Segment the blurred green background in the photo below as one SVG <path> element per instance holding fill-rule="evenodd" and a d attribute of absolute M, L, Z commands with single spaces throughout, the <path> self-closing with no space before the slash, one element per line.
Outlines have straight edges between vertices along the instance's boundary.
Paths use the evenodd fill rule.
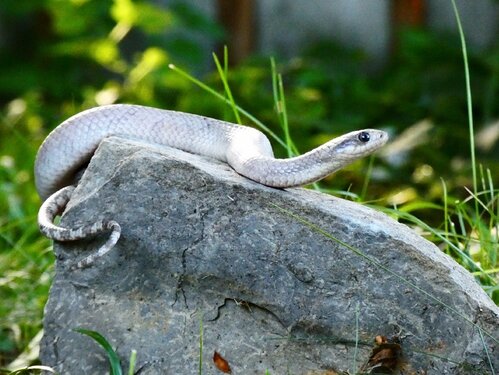
<path fill-rule="evenodd" d="M 37 149 L 48 132 L 71 115 L 92 106 L 114 103 L 134 103 L 201 114 L 234 122 L 232 111 L 219 100 L 197 87 L 167 66 L 172 63 L 194 75 L 223 94 L 223 86 L 213 64 L 208 65 L 202 40 L 207 38 L 222 46 L 230 36 L 224 28 L 198 10 L 179 1 L 163 7 L 152 1 L 110 0 L 101 1 L 83 0 L 2 0 L 0 9 L 0 366 L 7 365 L 22 353 L 36 357 L 36 351 L 29 351 L 28 344 L 40 330 L 42 313 L 53 273 L 53 258 L 50 241 L 41 237 L 36 227 L 36 215 L 40 202 L 33 184 L 33 165 Z M 449 202 L 467 200 L 470 195 L 464 187 L 472 188 L 472 171 L 462 52 L 457 32 L 449 34 L 431 32 L 422 28 L 403 29 L 397 35 L 397 45 L 382 68 L 368 69 L 369 57 L 364 51 L 339 45 L 327 40 L 315 42 L 291 59 L 275 56 L 278 70 L 283 76 L 291 135 L 301 152 L 306 151 L 337 135 L 356 129 L 372 127 L 388 130 L 395 142 L 374 160 L 368 188 L 364 190 L 369 159 L 360 161 L 321 183 L 321 188 L 350 193 L 341 195 L 387 207 L 405 208 L 433 228 L 444 228 L 446 219 L 441 208 L 445 196 Z M 499 43 L 478 51 L 471 49 L 469 55 L 479 170 L 483 166 L 478 191 L 499 185 Z M 229 80 L 237 103 L 282 135 L 274 106 L 269 56 L 254 54 L 230 68 Z M 486 259 L 477 259 L 478 264 L 491 270 L 492 280 L 477 279 L 487 286 L 497 286 L 497 214 L 485 211 L 482 217 L 492 248 Z M 471 236 L 480 231 L 471 219 L 460 226 L 458 241 L 466 253 L 473 257 Z M 497 208 L 497 190 L 492 188 L 492 196 L 487 201 Z M 276 155 L 285 156 L 285 150 L 275 144 Z M 497 301 L 496 289 L 487 291 Z"/>

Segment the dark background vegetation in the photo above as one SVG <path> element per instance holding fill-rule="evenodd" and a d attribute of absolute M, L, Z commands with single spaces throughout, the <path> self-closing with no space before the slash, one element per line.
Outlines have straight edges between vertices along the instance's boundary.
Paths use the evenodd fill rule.
<path fill-rule="evenodd" d="M 222 93 L 222 84 L 214 67 L 203 67 L 204 51 L 198 40 L 208 36 L 222 44 L 227 36 L 221 27 L 195 10 L 179 2 L 169 7 L 161 7 L 150 2 L 106 1 L 2 0 L 0 10 L 0 222 L 0 366 L 7 364 L 21 352 L 40 329 L 42 312 L 53 271 L 53 259 L 49 242 L 38 234 L 35 220 L 40 201 L 34 189 L 32 169 L 37 148 L 49 131 L 71 115 L 89 107 L 116 102 L 126 102 L 179 110 L 234 121 L 231 111 L 218 100 L 190 83 L 167 67 L 172 63 L 192 73 Z M 336 135 L 355 129 L 372 127 L 389 130 L 393 138 L 425 119 L 433 125 L 424 135 L 416 137 L 414 146 L 376 159 L 365 199 L 388 207 L 416 205 L 418 217 L 436 228 L 442 227 L 443 211 L 427 208 L 442 204 L 444 179 L 449 201 L 462 200 L 469 196 L 464 187 L 471 187 L 470 146 L 462 54 L 458 35 L 435 34 L 423 29 L 401 30 L 396 50 L 382 69 L 366 69 L 369 59 L 361 50 L 353 50 L 325 41 L 313 45 L 293 59 L 285 60 L 275 55 L 278 71 L 283 74 L 291 134 L 300 151 L 305 151 Z M 237 103 L 282 135 L 274 108 L 269 56 L 252 56 L 230 70 L 229 79 Z M 477 131 L 499 119 L 499 47 L 498 43 L 483 51 L 469 53 L 474 113 Z M 363 160 L 321 183 L 322 187 L 361 195 L 369 160 Z M 494 185 L 499 186 L 499 146 L 497 142 L 490 148 L 476 148 L 479 163 L 490 170 Z M 276 155 L 285 156 L 285 150 L 275 145 Z M 489 267 L 497 267 L 497 259 Z"/>

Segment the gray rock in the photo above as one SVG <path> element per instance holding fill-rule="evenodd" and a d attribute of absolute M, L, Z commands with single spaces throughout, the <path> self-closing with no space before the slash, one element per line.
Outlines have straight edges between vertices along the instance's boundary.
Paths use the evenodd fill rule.
<path fill-rule="evenodd" d="M 70 272 L 69 267 L 103 242 L 105 238 L 54 245 L 57 256 L 56 275 L 46 308 L 41 356 L 43 363 L 54 367 L 62 374 L 103 374 L 109 369 L 104 351 L 89 338 L 71 330 L 78 327 L 99 331 L 113 344 L 125 367 L 132 349 L 137 350 L 139 374 L 198 374 L 201 320 L 203 332 L 202 360 L 203 374 L 222 373 L 214 367 L 212 358 L 216 350 L 228 361 L 234 374 L 322 374 L 344 371 L 359 371 L 373 353 L 373 341 L 379 334 L 400 341 L 406 375 L 425 370 L 430 374 L 490 374 L 486 350 L 495 369 L 499 371 L 499 310 L 464 269 L 412 230 L 381 213 L 355 203 L 304 189 L 278 190 L 259 185 L 236 174 L 225 164 L 176 150 L 111 137 L 102 143 L 84 175 L 62 220 L 63 226 L 73 226 L 103 218 L 114 218 L 122 225 L 123 234 L 116 248 L 90 268 Z M 280 208 L 289 211 L 365 254 L 416 286 L 411 285 L 308 226 Z M 471 320 L 494 337 L 484 335 L 484 344 Z M 360 344 L 355 348 L 356 335 Z"/>

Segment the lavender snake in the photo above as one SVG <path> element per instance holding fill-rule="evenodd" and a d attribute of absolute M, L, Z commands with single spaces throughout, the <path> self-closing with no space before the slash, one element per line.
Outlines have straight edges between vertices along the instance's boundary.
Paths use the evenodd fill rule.
<path fill-rule="evenodd" d="M 40 147 L 35 162 L 35 180 L 38 193 L 44 201 L 37 216 L 41 233 L 56 241 L 67 241 L 81 239 L 111 230 L 111 236 L 100 249 L 78 262 L 76 269 L 88 266 L 111 249 L 119 239 L 121 231 L 119 224 L 112 220 L 98 222 L 79 228 L 63 228 L 53 223 L 55 217 L 63 212 L 72 195 L 75 174 L 89 161 L 100 142 L 105 138 L 114 135 L 132 136 L 145 141 L 177 148 L 181 150 L 214 158 L 228 163 L 237 173 L 261 184 L 272 187 L 283 188 L 305 185 L 319 180 L 350 163 L 374 152 L 387 142 L 389 136 L 384 131 L 369 129 L 351 132 L 336 138 L 300 156 L 286 159 L 275 159 L 270 143 L 266 136 L 256 129 L 192 114 L 135 105 L 118 104 L 93 108 L 82 112 L 66 120 L 51 132 Z"/>

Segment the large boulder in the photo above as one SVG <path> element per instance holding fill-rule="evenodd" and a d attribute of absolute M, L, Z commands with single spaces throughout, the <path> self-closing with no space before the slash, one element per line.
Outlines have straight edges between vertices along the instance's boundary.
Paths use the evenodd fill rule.
<path fill-rule="evenodd" d="M 90 241 L 56 244 L 56 274 L 45 313 L 41 358 L 44 364 L 53 366 L 62 374 L 104 374 L 109 369 L 104 351 L 91 339 L 72 330 L 82 328 L 98 331 L 112 343 L 125 366 L 132 348 L 138 351 L 137 371 L 141 374 L 198 374 L 202 350 L 203 375 L 220 373 L 213 360 L 215 350 L 228 361 L 233 374 L 323 374 L 370 372 L 373 368 L 402 369 L 404 374 L 484 374 L 499 370 L 499 310 L 463 268 L 409 228 L 368 207 L 305 189 L 282 190 L 265 187 L 238 175 L 226 164 L 176 150 L 118 138 L 111 138 L 102 142 L 81 181 L 60 224 L 70 227 L 104 218 L 113 218 L 121 224 L 123 232 L 116 248 L 89 268 L 72 271 L 70 266 L 105 242 L 105 235 Z"/>

